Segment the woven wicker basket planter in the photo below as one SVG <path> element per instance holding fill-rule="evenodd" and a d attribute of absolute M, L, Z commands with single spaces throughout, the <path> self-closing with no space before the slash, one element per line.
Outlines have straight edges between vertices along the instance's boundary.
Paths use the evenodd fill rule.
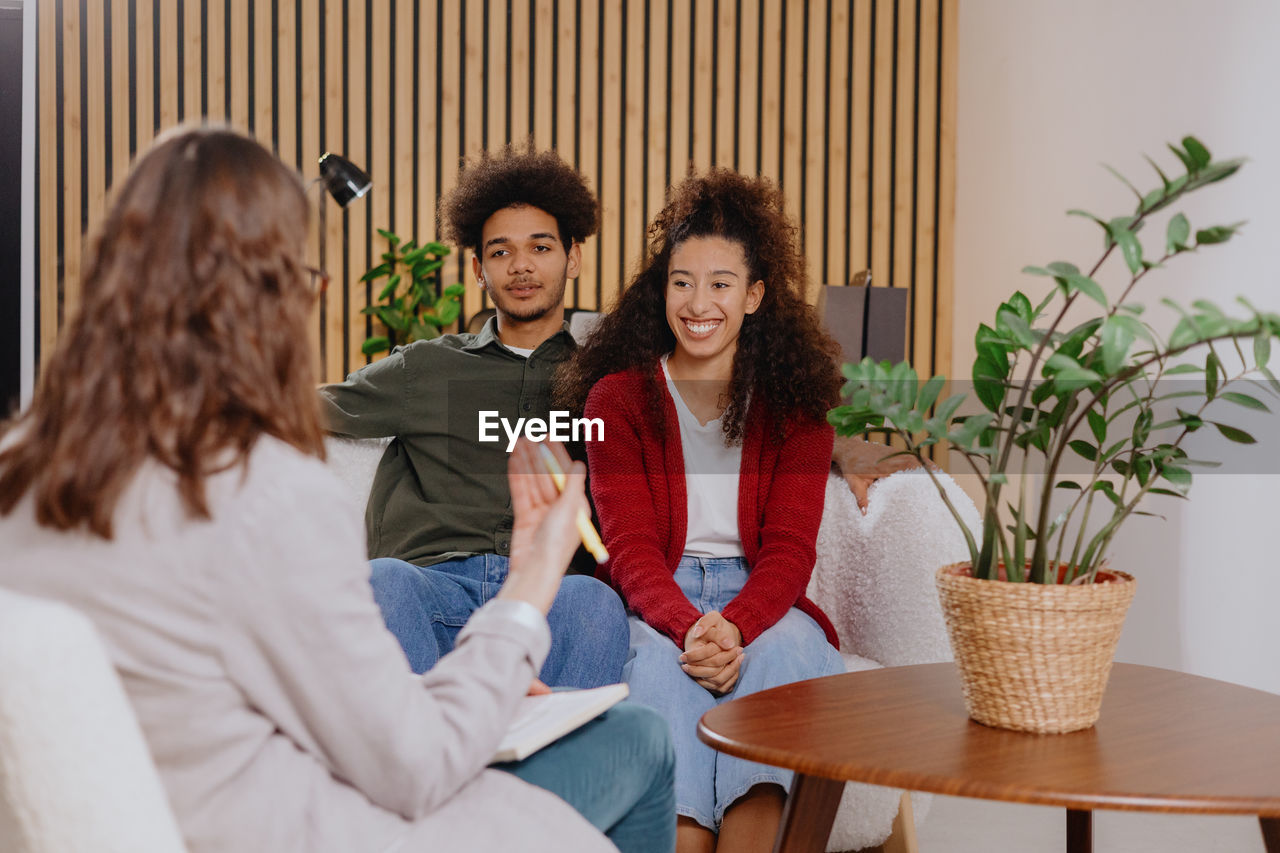
<path fill-rule="evenodd" d="M 1128 574 L 1109 570 L 1110 580 L 1083 585 L 1059 585 L 980 580 L 970 577 L 968 562 L 942 567 L 935 576 L 969 715 L 979 723 L 1001 728 L 1038 733 L 1063 733 L 1087 728 L 1096 723 L 1120 632 L 1137 583 Z"/>

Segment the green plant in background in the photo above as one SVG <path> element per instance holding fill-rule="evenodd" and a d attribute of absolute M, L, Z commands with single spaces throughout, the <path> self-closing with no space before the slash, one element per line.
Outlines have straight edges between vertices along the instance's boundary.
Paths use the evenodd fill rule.
<path fill-rule="evenodd" d="M 875 431 L 897 436 L 922 463 L 930 447 L 945 441 L 976 472 L 984 490 L 981 541 L 976 540 L 938 485 L 968 544 L 974 578 L 997 579 L 1002 562 L 1007 580 L 1043 583 L 1092 581 L 1120 525 L 1135 513 L 1146 494 L 1186 497 L 1193 467 L 1217 464 L 1191 459 L 1182 446 L 1188 434 L 1211 428 L 1231 443 L 1254 444 L 1252 435 L 1218 419 L 1219 401 L 1252 410 L 1271 411 L 1256 395 L 1228 388 L 1248 385 L 1280 398 L 1280 384 L 1268 368 L 1272 338 L 1280 334 L 1280 315 L 1259 311 L 1241 297 L 1246 317 L 1232 318 L 1211 302 L 1197 299 L 1188 308 L 1163 299 L 1180 317 L 1166 338 L 1141 318 L 1145 307 L 1129 299 L 1137 284 L 1175 257 L 1230 240 L 1242 223 L 1193 230 L 1181 211 L 1169 219 L 1160 255 L 1151 261 L 1138 234 L 1151 215 L 1238 171 L 1244 160 L 1213 161 L 1207 148 L 1191 136 L 1178 146 L 1169 145 L 1186 172 L 1170 179 L 1150 157 L 1162 185 L 1145 194 L 1112 169 L 1138 199 L 1133 213 L 1108 219 L 1075 209 L 1068 213 L 1092 219 L 1104 232 L 1103 254 L 1086 272 L 1064 261 L 1022 271 L 1052 281 L 1050 291 L 1037 304 L 1019 290 L 998 307 L 993 325 L 977 328 L 972 392 L 984 411 L 957 416 L 970 395 L 959 393 L 938 402 L 947 380 L 939 375 L 922 384 L 911 364 L 867 361 L 844 365 L 846 405 L 832 409 L 828 418 L 842 436 Z M 1113 254 L 1121 256 L 1129 279 L 1118 299 L 1111 301 L 1094 277 Z M 1018 474 L 1017 497 L 1005 503 L 1006 521 L 1000 520 L 1001 493 Z M 1064 458 L 1071 458 L 1084 467 L 1078 476 L 1061 477 Z M 1192 381 L 1160 382 L 1167 377 L 1195 375 Z M 1192 352 L 1203 353 L 1203 362 L 1189 363 Z M 1065 328 L 1069 310 L 1075 325 Z"/>
<path fill-rule="evenodd" d="M 450 253 L 449 247 L 435 241 L 418 246 L 415 241 L 403 242 L 401 237 L 387 230 L 377 228 L 377 233 L 389 242 L 389 249 L 381 255 L 381 262 L 363 275 L 359 281 L 368 282 L 387 279 L 374 304 L 362 309 L 361 313 L 372 316 L 384 327 L 386 334 L 369 336 L 362 345 L 362 353 L 372 355 L 413 341 L 438 337 L 442 329 L 456 321 L 461 311 L 460 298 L 465 288 L 460 282 L 441 289 L 441 272 L 445 259 Z"/>

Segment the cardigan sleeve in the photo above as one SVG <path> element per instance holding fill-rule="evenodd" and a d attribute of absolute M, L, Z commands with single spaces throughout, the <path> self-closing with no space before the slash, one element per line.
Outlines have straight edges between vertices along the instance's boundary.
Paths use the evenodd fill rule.
<path fill-rule="evenodd" d="M 658 479 L 663 479 L 662 445 L 653 434 L 648 415 L 641 410 L 641 393 L 627 393 L 624 377 L 612 376 L 600 381 L 590 393 L 585 408 L 585 416 L 604 420 L 604 439 L 587 443 L 588 464 L 591 475 L 591 489 L 610 559 L 602 568 L 602 574 L 620 593 L 629 609 L 683 648 L 685 635 L 701 615 L 678 588 L 659 537 L 658 500 L 652 490 L 666 483 L 655 483 L 651 469 L 656 467 Z"/>
<path fill-rule="evenodd" d="M 758 477 L 771 476 L 768 495 L 761 497 L 763 508 L 758 551 L 743 589 L 723 610 L 724 617 L 737 626 L 746 645 L 780 620 L 803 596 L 816 560 L 816 539 L 821 521 L 834 438 L 833 428 L 824 422 L 806 421 L 795 424 L 774 458 L 773 472 L 758 471 Z"/>

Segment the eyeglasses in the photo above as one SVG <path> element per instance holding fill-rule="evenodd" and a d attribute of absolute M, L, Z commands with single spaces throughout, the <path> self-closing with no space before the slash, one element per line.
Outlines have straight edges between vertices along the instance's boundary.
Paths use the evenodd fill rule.
<path fill-rule="evenodd" d="M 312 293 L 317 296 L 325 292 L 328 286 L 330 277 L 327 272 L 318 268 L 310 266 L 304 266 L 303 269 L 310 275 L 310 285 Z"/>

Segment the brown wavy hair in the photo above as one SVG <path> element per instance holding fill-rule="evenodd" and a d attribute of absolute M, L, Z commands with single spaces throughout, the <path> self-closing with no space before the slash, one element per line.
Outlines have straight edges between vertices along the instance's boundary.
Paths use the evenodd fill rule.
<path fill-rule="evenodd" d="M 653 365 L 658 358 L 674 349 L 676 340 L 666 321 L 665 304 L 670 258 L 675 248 L 687 239 L 716 236 L 735 242 L 744 252 L 750 281 L 762 280 L 766 286 L 759 309 L 744 317 L 735 353 L 727 407 L 722 417 L 727 443 L 742 441 L 748 399 L 762 401 L 773 418 L 774 438 L 783 436 L 787 422 L 801 418 L 825 421 L 827 410 L 838 403 L 841 380 L 836 364 L 838 345 L 825 333 L 805 299 L 807 280 L 796 227 L 787 218 L 782 195 L 768 179 L 747 177 L 731 170 L 717 168 L 704 176 L 691 177 L 673 190 L 668 202 L 650 226 L 647 261 L 583 345 L 557 375 L 556 396 L 558 404 L 580 413 L 593 384 L 611 373 Z M 662 392 L 653 369 L 648 376 L 650 413 L 658 424 L 664 423 Z"/>
<path fill-rule="evenodd" d="M 175 472 L 180 500 L 191 517 L 210 517 L 204 484 L 209 475 L 245 462 L 257 438 L 266 433 L 307 453 L 323 457 L 322 431 L 306 339 L 306 321 L 314 300 L 302 258 L 309 212 L 300 178 L 254 141 L 226 129 L 190 128 L 167 133 L 141 158 L 122 187 L 87 256 L 80 310 L 67 324 L 44 370 L 31 407 L 6 427 L 5 449 L 0 454 L 0 514 L 10 514 L 23 494 L 32 493 L 37 523 L 65 531 L 83 526 L 109 540 L 116 503 L 144 461 L 151 457 Z"/>

